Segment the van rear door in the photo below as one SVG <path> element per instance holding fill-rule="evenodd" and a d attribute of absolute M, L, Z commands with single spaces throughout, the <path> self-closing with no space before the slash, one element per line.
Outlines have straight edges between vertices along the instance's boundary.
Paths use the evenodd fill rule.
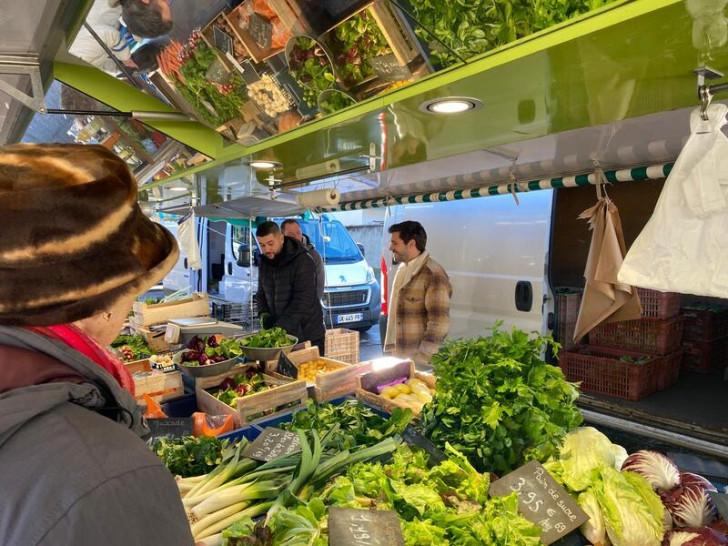
<path fill-rule="evenodd" d="M 511 195 L 504 195 L 438 203 L 427 203 L 393 207 L 386 226 L 406 220 L 417 220 L 423 225 L 428 235 L 427 248 L 433 258 L 446 269 L 452 284 L 451 317 L 450 338 L 480 336 L 497 321 L 502 320 L 507 328 L 515 326 L 527 331 L 545 331 L 544 296 L 547 292 L 545 275 L 553 192 L 546 190 L 536 192 L 519 194 L 519 206 Z M 387 234 L 383 246 L 387 263 L 392 263 Z M 396 266 L 390 265 L 388 279 L 390 290 Z"/>

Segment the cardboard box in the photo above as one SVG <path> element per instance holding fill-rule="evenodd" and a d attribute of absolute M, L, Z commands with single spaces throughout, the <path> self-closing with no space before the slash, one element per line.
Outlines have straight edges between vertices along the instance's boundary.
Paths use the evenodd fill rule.
<path fill-rule="evenodd" d="M 195 293 L 191 297 L 184 299 L 165 303 L 153 304 L 149 304 L 142 302 L 135 302 L 133 307 L 134 315 L 132 323 L 135 328 L 146 327 L 155 324 L 168 322 L 173 319 L 204 316 L 209 316 L 210 308 L 207 294 Z"/>
<path fill-rule="evenodd" d="M 287 355 L 281 355 L 277 376 L 286 372 L 280 366 L 287 360 L 296 367 L 313 360 L 322 360 L 337 367 L 338 369 L 317 375 L 314 381 L 308 384 L 312 397 L 319 402 L 323 402 L 354 393 L 358 386 L 358 378 L 371 370 L 371 362 L 352 365 L 341 361 L 320 356 L 319 348 L 315 346 L 304 350 L 292 352 Z"/>
<path fill-rule="evenodd" d="M 213 415 L 232 415 L 238 428 L 258 421 L 274 418 L 285 413 L 299 409 L 304 407 L 308 398 L 308 394 L 305 382 L 292 380 L 288 378 L 283 379 L 264 374 L 265 382 L 273 388 L 237 399 L 237 408 L 233 408 L 217 399 L 206 389 L 196 386 L 197 403 L 200 410 Z"/>

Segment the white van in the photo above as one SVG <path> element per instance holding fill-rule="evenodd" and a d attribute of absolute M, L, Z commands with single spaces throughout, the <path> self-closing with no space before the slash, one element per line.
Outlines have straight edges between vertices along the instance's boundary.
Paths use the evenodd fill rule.
<path fill-rule="evenodd" d="M 324 311 L 325 322 L 328 328 L 344 327 L 364 331 L 379 323 L 381 301 L 379 283 L 372 268 L 367 262 L 360 247 L 353 239 L 342 223 L 325 215 L 316 220 L 298 219 L 304 232 L 323 258 L 325 266 L 326 282 L 322 304 Z M 183 257 L 165 282 L 169 288 L 177 287 L 178 281 L 196 291 L 208 292 L 214 300 L 233 305 L 236 309 L 234 314 L 247 316 L 254 313 L 254 296 L 257 291 L 258 275 L 257 261 L 259 254 L 254 235 L 245 222 L 233 223 L 205 218 L 198 218 L 198 238 L 203 266 L 201 271 L 188 272 L 186 262 Z M 227 316 L 221 318 L 236 318 Z"/>
<path fill-rule="evenodd" d="M 427 249 L 434 260 L 441 264 L 448 273 L 452 286 L 450 337 L 470 337 L 484 335 L 485 330 L 501 319 L 506 327 L 516 326 L 527 331 L 540 331 L 546 328 L 548 286 L 546 276 L 546 269 L 553 197 L 553 190 L 519 194 L 519 205 L 508 195 L 439 203 L 425 203 L 390 207 L 385 224 L 386 229 L 383 241 L 382 285 L 391 288 L 395 267 L 389 247 L 389 226 L 407 220 L 420 221 L 427 233 Z M 387 290 L 383 299 L 382 332 L 386 326 Z"/>
<path fill-rule="evenodd" d="M 379 284 L 372 268 L 367 262 L 360 246 L 356 244 L 342 223 L 325 215 L 317 219 L 297 219 L 304 233 L 324 260 L 326 281 L 322 303 L 327 328 L 344 327 L 364 331 L 379 323 L 380 311 L 380 293 Z M 229 301 L 246 301 L 251 291 L 257 290 L 257 245 L 248 228 L 228 225 L 226 233 L 225 258 L 226 266 L 221 285 L 221 297 Z M 252 256 L 250 251 L 251 243 L 253 248 Z"/>

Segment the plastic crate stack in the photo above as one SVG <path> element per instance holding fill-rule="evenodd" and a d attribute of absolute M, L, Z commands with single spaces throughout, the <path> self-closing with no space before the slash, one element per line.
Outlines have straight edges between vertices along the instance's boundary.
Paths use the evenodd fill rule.
<path fill-rule="evenodd" d="M 573 340 L 574 333 L 580 307 L 583 290 L 579 288 L 560 288 L 555 290 L 556 307 L 557 321 L 555 327 L 555 339 L 561 346 L 561 350 L 567 350 L 577 345 Z"/>
<path fill-rule="evenodd" d="M 728 307 L 706 304 L 691 304 L 682 308 L 681 313 L 685 323 L 683 342 L 684 357 L 683 362 L 683 368 L 687 370 L 704 373 L 721 372 L 728 366 Z"/>
<path fill-rule="evenodd" d="M 560 354 L 560 364 L 567 378 L 572 381 L 580 381 L 582 391 L 632 400 L 638 400 L 658 391 L 664 390 L 674 384 L 679 377 L 682 358 L 681 344 L 683 329 L 683 319 L 680 315 L 680 295 L 638 288 L 643 310 L 641 319 L 602 324 L 589 333 L 589 344 L 575 347 Z"/>

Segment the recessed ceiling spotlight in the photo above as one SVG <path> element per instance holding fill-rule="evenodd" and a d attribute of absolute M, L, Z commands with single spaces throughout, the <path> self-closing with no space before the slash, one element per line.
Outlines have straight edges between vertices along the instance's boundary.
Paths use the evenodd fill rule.
<path fill-rule="evenodd" d="M 276 168 L 281 165 L 278 161 L 264 160 L 254 160 L 247 163 L 252 167 L 257 170 L 271 170 Z"/>
<path fill-rule="evenodd" d="M 478 109 L 482 106 L 482 102 L 477 99 L 469 97 L 444 97 L 442 98 L 434 99 L 423 102 L 420 106 L 420 110 L 429 113 L 441 114 L 445 115 L 450 114 L 457 114 Z"/>

